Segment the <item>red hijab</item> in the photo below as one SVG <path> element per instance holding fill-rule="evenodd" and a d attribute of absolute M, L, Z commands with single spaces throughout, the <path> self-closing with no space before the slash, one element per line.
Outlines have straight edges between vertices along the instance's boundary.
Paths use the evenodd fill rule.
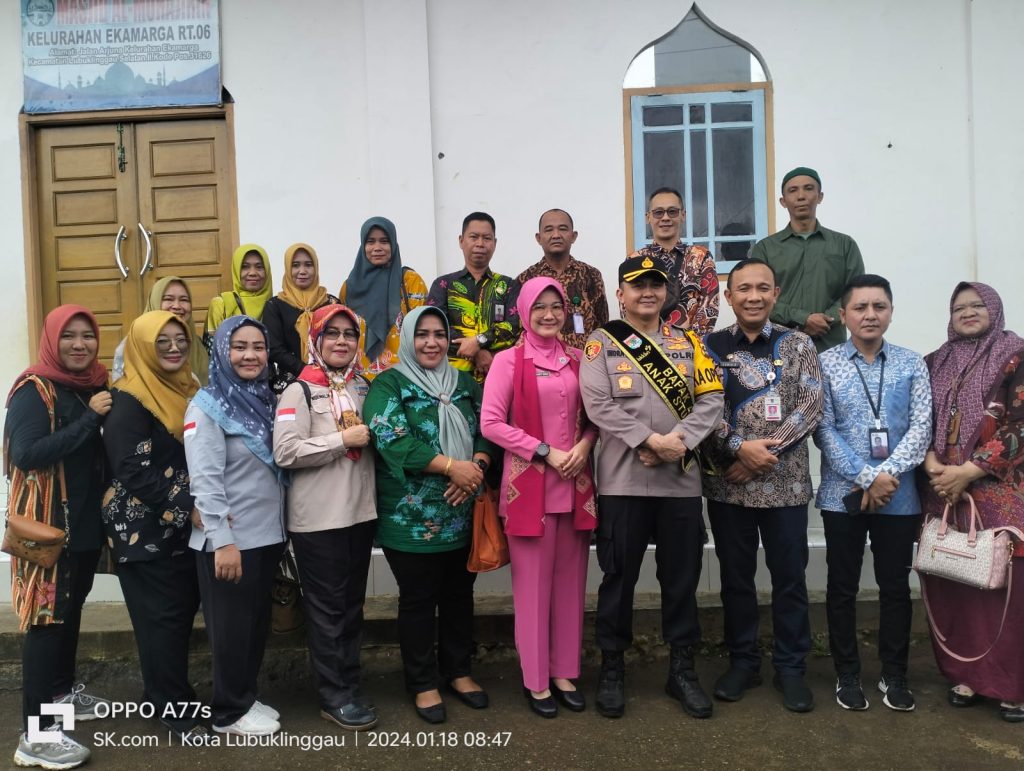
<path fill-rule="evenodd" d="M 51 311 L 46 317 L 41 335 L 37 362 L 26 369 L 15 381 L 15 388 L 28 375 L 35 375 L 75 390 L 92 390 L 106 386 L 108 378 L 107 369 L 96 357 L 85 370 L 80 372 L 73 372 L 65 368 L 60 358 L 59 343 L 61 335 L 73 318 L 80 315 L 87 320 L 98 340 L 99 332 L 97 321 L 91 311 L 79 305 L 61 305 Z M 8 406 L 15 389 L 11 389 L 7 401 Z"/>

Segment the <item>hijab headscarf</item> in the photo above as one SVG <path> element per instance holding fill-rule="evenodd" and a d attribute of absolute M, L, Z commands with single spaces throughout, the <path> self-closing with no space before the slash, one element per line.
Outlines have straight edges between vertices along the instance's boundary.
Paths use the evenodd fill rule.
<path fill-rule="evenodd" d="M 453 402 L 458 383 L 458 372 L 449 362 L 446 355 L 442 357 L 441 363 L 434 369 L 426 369 L 419 364 L 415 352 L 415 333 L 421 316 L 430 313 L 437 315 L 441 320 L 450 337 L 450 328 L 443 312 L 432 306 L 421 306 L 409 312 L 402 325 L 398 352 L 399 361 L 393 368 L 409 379 L 431 397 L 438 400 L 439 441 L 443 454 L 458 460 L 470 460 L 473 453 L 473 437 L 466 418 Z"/>
<path fill-rule="evenodd" d="M 129 328 L 124 351 L 125 363 L 124 375 L 114 387 L 133 396 L 163 424 L 168 431 L 179 441 L 183 441 L 183 419 L 188 402 L 198 389 L 187 361 L 177 372 L 167 372 L 161 368 L 156 348 L 156 340 L 165 325 L 172 321 L 185 330 L 190 346 L 195 344 L 193 331 L 169 311 L 152 311 L 143 314 L 133 321 Z"/>
<path fill-rule="evenodd" d="M 936 421 L 933 446 L 940 455 L 945 455 L 955 386 L 960 381 L 955 403 L 960 414 L 959 434 L 963 451 L 968 454 L 973 450 L 984 415 L 988 393 L 1001 378 L 1003 367 L 1012 356 L 1024 349 L 1024 339 L 1005 329 L 1005 316 L 1002 302 L 997 292 L 989 285 L 977 282 L 961 282 L 954 290 L 949 303 L 950 319 L 947 330 L 948 341 L 930 356 L 930 372 Z M 987 331 L 977 337 L 964 337 L 953 331 L 952 310 L 957 294 L 966 289 L 972 289 L 978 293 L 988 312 L 990 325 Z"/>
<path fill-rule="evenodd" d="M 144 312 L 160 310 L 163 296 L 170 284 L 175 283 L 181 284 L 189 298 L 191 304 L 194 296 L 190 288 L 185 280 L 176 276 L 168 276 L 160 279 L 156 282 L 151 290 Z M 210 361 L 205 346 L 198 344 L 191 346 L 189 352 L 189 362 L 193 373 L 204 385 L 207 380 Z M 190 327 L 190 332 L 194 331 L 191 310 L 189 314 L 183 321 Z"/>
<path fill-rule="evenodd" d="M 76 316 L 81 316 L 89 322 L 98 341 L 99 335 L 98 324 L 92 312 L 82 306 L 74 305 L 61 305 L 51 311 L 46 316 L 40 338 L 37 361 L 23 372 L 15 381 L 15 387 L 28 375 L 35 375 L 75 390 L 89 390 L 101 388 L 107 384 L 108 374 L 107 368 L 95 357 L 88 368 L 81 372 L 74 372 L 67 370 L 61 361 L 59 353 L 59 340 L 64 330 Z M 8 406 L 15 389 L 11 389 L 7 401 Z"/>
<path fill-rule="evenodd" d="M 362 423 L 356 405 L 347 390 L 347 386 L 355 374 L 360 362 L 360 352 L 357 342 L 352 360 L 344 370 L 333 369 L 327 365 L 321 354 L 321 343 L 323 334 L 328 324 L 335 316 L 344 315 L 350 320 L 358 335 L 359 329 L 359 318 L 353 311 L 344 305 L 332 303 L 321 307 L 313 312 L 307 342 L 311 363 L 305 366 L 299 376 L 298 380 L 329 388 L 332 413 L 340 430 Z M 355 461 L 361 457 L 361 448 L 349 448 L 345 455 Z"/>
<path fill-rule="evenodd" d="M 269 386 L 267 366 L 254 380 L 243 379 L 236 372 L 230 361 L 231 343 L 234 333 L 243 326 L 252 326 L 258 329 L 267 342 L 267 332 L 261 323 L 247 316 L 233 316 L 220 324 L 214 335 L 213 355 L 210 361 L 209 384 L 195 395 L 194 404 L 218 424 L 226 435 L 241 437 L 251 452 L 276 471 L 273 456 L 272 430 L 276 399 Z"/>
<path fill-rule="evenodd" d="M 547 369 L 556 370 L 567 362 L 558 359 L 565 359 L 567 346 L 557 337 L 549 338 L 543 337 L 533 331 L 530 322 L 532 307 L 543 292 L 549 289 L 554 289 L 562 301 L 564 313 L 568 308 L 568 300 L 564 289 L 558 280 L 550 277 L 536 277 L 525 282 L 521 287 L 516 306 L 521 322 L 524 337 L 532 349 L 532 358 Z"/>
<path fill-rule="evenodd" d="M 283 290 L 276 296 L 301 311 L 294 326 L 300 341 L 302 362 L 308 361 L 308 336 L 313 311 L 328 302 L 328 294 L 325 288 L 319 284 L 319 263 L 315 250 L 307 244 L 297 243 L 289 246 L 285 253 L 285 271 L 283 279 Z M 291 267 L 294 254 L 300 250 L 307 251 L 313 263 L 313 281 L 310 289 L 302 290 L 297 287 L 291 275 Z"/>
<path fill-rule="evenodd" d="M 220 294 L 225 307 L 225 318 L 237 315 L 247 315 L 257 320 L 261 320 L 265 303 L 273 296 L 271 266 L 266 252 L 262 247 L 255 244 L 242 244 L 232 254 L 232 276 L 233 292 L 225 292 Z M 265 281 L 261 289 L 255 292 L 245 289 L 241 277 L 241 267 L 245 258 L 251 251 L 259 254 L 262 260 L 265 273 Z M 235 293 L 242 302 L 243 307 L 239 307 Z"/>
<path fill-rule="evenodd" d="M 369 361 L 375 361 L 384 349 L 387 338 L 401 311 L 403 272 L 395 226 L 391 221 L 383 217 L 372 217 L 363 223 L 360 233 L 360 244 L 353 267 L 346 281 L 346 303 L 366 321 L 366 336 L 364 347 Z M 366 255 L 365 244 L 370 232 L 373 228 L 379 228 L 387 235 L 391 246 L 391 259 L 388 265 L 378 267 L 372 264 Z"/>

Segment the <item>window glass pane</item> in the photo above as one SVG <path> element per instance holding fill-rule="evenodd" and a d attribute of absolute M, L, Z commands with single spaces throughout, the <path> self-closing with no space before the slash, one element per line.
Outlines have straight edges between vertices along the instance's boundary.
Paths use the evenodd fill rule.
<path fill-rule="evenodd" d="M 706 237 L 708 233 L 708 203 L 707 180 L 706 141 L 706 131 L 702 130 L 690 131 L 692 201 L 691 208 L 687 215 L 691 221 L 693 237 Z"/>
<path fill-rule="evenodd" d="M 645 107 L 643 111 L 644 126 L 658 126 L 681 125 L 683 122 L 683 106 L 658 106 L 656 107 Z"/>
<path fill-rule="evenodd" d="M 716 234 L 738 233 L 743 234 L 755 232 L 753 160 L 753 130 L 748 128 L 737 129 L 718 129 L 713 131 L 713 150 L 712 154 L 714 189 L 714 220 Z"/>
<path fill-rule="evenodd" d="M 690 105 L 689 110 L 689 118 L 691 124 L 701 124 L 705 122 L 705 109 L 704 105 Z"/>
<path fill-rule="evenodd" d="M 717 262 L 737 261 L 746 258 L 755 241 L 751 240 L 749 241 L 718 242 L 717 247 L 713 252 Z"/>
<path fill-rule="evenodd" d="M 716 123 L 729 122 L 750 122 L 752 119 L 752 103 L 727 103 L 713 104 L 711 108 L 712 118 L 712 122 Z"/>
<path fill-rule="evenodd" d="M 685 179 L 684 136 L 683 132 L 659 132 L 644 134 L 644 168 L 645 176 L 644 205 L 652 191 L 664 185 L 682 191 Z M 650 237 L 649 227 L 646 235 Z"/>

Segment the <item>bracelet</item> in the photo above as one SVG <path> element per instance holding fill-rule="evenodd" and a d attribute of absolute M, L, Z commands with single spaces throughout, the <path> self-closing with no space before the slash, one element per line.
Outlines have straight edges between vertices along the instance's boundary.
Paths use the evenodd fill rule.
<path fill-rule="evenodd" d="M 445 468 L 443 473 L 446 477 L 448 476 L 452 466 L 453 460 L 451 457 L 449 457 Z"/>

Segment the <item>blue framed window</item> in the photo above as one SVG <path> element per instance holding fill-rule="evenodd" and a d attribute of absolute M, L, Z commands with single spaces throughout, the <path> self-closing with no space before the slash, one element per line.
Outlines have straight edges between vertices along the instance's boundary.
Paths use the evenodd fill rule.
<path fill-rule="evenodd" d="M 686 244 L 704 245 L 713 252 L 721 272 L 727 272 L 736 261 L 746 256 L 753 243 L 769 234 L 764 90 L 758 88 L 740 91 L 712 91 L 630 96 L 631 110 L 633 217 L 633 245 L 635 249 L 652 242 L 645 216 L 648 193 L 662 186 L 673 187 L 683 193 L 686 215 L 682 238 Z"/>

